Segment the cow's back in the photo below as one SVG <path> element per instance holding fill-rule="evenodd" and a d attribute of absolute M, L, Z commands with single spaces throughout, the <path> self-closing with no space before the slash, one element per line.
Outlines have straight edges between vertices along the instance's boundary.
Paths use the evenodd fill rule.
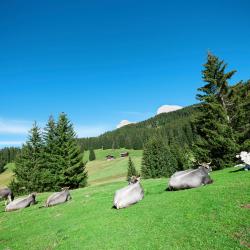
<path fill-rule="evenodd" d="M 32 203 L 34 203 L 34 198 L 31 196 L 30 196 L 23 198 L 19 198 L 9 203 L 6 207 L 6 211 L 11 211 L 21 209 L 27 207 Z"/>
<path fill-rule="evenodd" d="M 175 189 L 181 189 L 197 187 L 201 185 L 203 176 L 199 170 L 199 169 L 191 169 L 187 171 L 182 171 L 177 173 L 172 176 L 171 177 L 169 183 L 169 187 Z"/>
<path fill-rule="evenodd" d="M 46 204 L 47 206 L 51 206 L 66 202 L 69 194 L 68 192 L 63 191 L 61 192 L 55 193 L 50 196 L 47 200 Z"/>
<path fill-rule="evenodd" d="M 132 184 L 126 187 L 116 191 L 114 199 L 114 206 L 116 206 L 118 208 L 124 208 L 135 203 L 136 203 L 142 199 L 143 199 L 144 195 L 144 192 L 139 182 L 138 183 Z"/>

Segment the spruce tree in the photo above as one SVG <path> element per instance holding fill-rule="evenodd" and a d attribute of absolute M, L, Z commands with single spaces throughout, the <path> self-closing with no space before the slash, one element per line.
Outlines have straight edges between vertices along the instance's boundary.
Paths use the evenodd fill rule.
<path fill-rule="evenodd" d="M 242 81 L 237 84 L 236 85 L 231 87 L 231 91 L 229 97 L 232 104 L 229 111 L 230 113 L 231 121 L 231 125 L 234 131 L 236 137 L 237 143 L 240 147 L 239 151 L 250 151 L 250 81 L 249 79 L 246 83 Z"/>
<path fill-rule="evenodd" d="M 184 170 L 185 166 L 184 152 L 183 151 L 179 145 L 178 145 L 174 142 L 172 143 L 171 143 L 169 147 L 172 154 L 176 160 L 177 162 L 177 166 L 176 170 L 180 171 L 183 170 Z"/>
<path fill-rule="evenodd" d="M 57 157 L 57 165 L 56 169 L 57 173 L 57 185 L 61 187 L 66 186 L 73 188 L 84 187 L 87 183 L 87 173 L 85 168 L 85 164 L 83 161 L 83 156 L 80 151 L 80 147 L 78 145 L 76 135 L 74 131 L 72 123 L 68 119 L 65 113 L 61 113 L 55 130 L 56 132 L 56 137 L 57 147 L 56 151 Z"/>
<path fill-rule="evenodd" d="M 142 162 L 141 173 L 143 178 L 149 178 L 168 177 L 175 172 L 175 171 L 178 167 L 178 164 L 175 158 L 171 152 L 169 148 L 160 137 L 154 137 L 150 139 L 149 139 L 144 148 Z"/>
<path fill-rule="evenodd" d="M 127 176 L 127 180 L 131 179 L 130 178 L 130 177 L 135 176 L 139 175 L 138 174 L 136 170 L 133 162 L 130 156 L 128 162 Z"/>
<path fill-rule="evenodd" d="M 228 166 L 234 158 L 237 151 L 237 145 L 235 140 L 233 131 L 230 125 L 230 121 L 231 123 L 229 108 L 231 104 L 229 98 L 229 88 L 228 81 L 236 71 L 231 71 L 227 73 L 225 71 L 227 65 L 217 57 L 209 53 L 208 55 L 207 62 L 204 66 L 203 75 L 203 79 L 206 84 L 197 90 L 203 93 L 197 95 L 197 99 L 201 101 L 200 110 L 194 122 L 195 128 L 198 135 L 198 139 L 196 143 L 195 150 L 197 160 L 202 161 L 212 161 L 212 164 L 218 169 Z"/>
<path fill-rule="evenodd" d="M 92 161 L 96 159 L 95 153 L 93 149 L 94 148 L 91 148 L 89 154 L 89 161 Z"/>
<path fill-rule="evenodd" d="M 43 191 L 43 180 L 42 175 L 44 163 L 43 158 L 44 146 L 40 129 L 35 122 L 29 133 L 27 142 L 23 146 L 19 155 L 16 161 L 16 166 L 14 172 L 16 178 L 16 182 L 18 182 L 18 186 L 22 187 L 26 192 L 39 191 Z"/>
<path fill-rule="evenodd" d="M 46 164 L 44 171 L 43 176 L 45 187 L 45 191 L 55 191 L 60 189 L 59 182 L 60 184 L 60 163 L 58 159 L 59 159 L 59 146 L 58 139 L 56 131 L 56 123 L 53 117 L 54 116 L 50 116 L 48 121 L 44 129 L 43 140 L 44 138 L 45 144 L 44 153 L 44 157 Z"/>

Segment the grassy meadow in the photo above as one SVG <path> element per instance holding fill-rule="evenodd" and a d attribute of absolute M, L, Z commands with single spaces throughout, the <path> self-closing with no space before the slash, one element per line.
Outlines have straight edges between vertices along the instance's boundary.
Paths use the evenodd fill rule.
<path fill-rule="evenodd" d="M 142 153 L 142 150 L 136 150 L 118 149 L 112 150 L 114 149 L 101 150 L 103 149 L 95 150 L 96 160 L 87 163 L 87 169 L 89 177 L 88 180 L 88 185 L 97 185 L 101 184 L 108 183 L 125 180 L 127 172 L 128 158 L 120 158 L 120 153 L 123 152 L 128 151 L 138 171 L 140 170 Z M 0 175 L 0 187 L 4 187 L 8 185 L 13 177 L 13 173 L 12 171 L 14 167 L 14 163 L 10 163 L 6 166 L 6 170 Z M 109 154 L 114 155 L 116 159 L 112 161 L 107 161 L 105 156 Z M 88 161 L 89 152 L 87 150 L 84 154 L 84 161 Z"/>
<path fill-rule="evenodd" d="M 142 180 L 145 193 L 145 198 L 140 202 L 128 208 L 119 210 L 111 209 L 114 191 L 126 185 L 125 181 L 93 186 L 71 191 L 72 200 L 64 204 L 49 208 L 39 208 L 50 193 L 37 194 L 38 204 L 22 210 L 8 213 L 4 212 L 4 202 L 0 203 L 1 208 L 0 217 L 0 249 L 107 249 L 240 249 L 248 249 L 250 236 L 250 216 L 249 209 L 242 206 L 250 203 L 249 199 L 250 181 L 250 173 L 245 171 L 230 173 L 231 169 L 227 169 L 211 173 L 214 184 L 194 189 L 174 192 L 165 191 L 167 179 Z"/>
<path fill-rule="evenodd" d="M 123 152 L 128 151 L 134 163 L 137 170 L 140 171 L 141 164 L 142 150 L 134 150 L 118 149 L 114 150 L 110 149 L 106 150 L 98 149 L 100 150 L 95 150 L 96 160 L 87 163 L 87 169 L 89 177 L 88 180 L 89 185 L 96 185 L 113 182 L 125 180 L 127 172 L 128 161 L 128 157 L 122 158 L 120 157 L 120 153 Z M 105 156 L 109 154 L 115 156 L 115 160 L 107 161 Z M 84 160 L 88 160 L 88 152 L 85 152 L 84 156 Z"/>
<path fill-rule="evenodd" d="M 142 185 L 145 192 L 145 198 L 137 204 L 125 209 L 117 210 L 111 208 L 115 190 L 127 185 L 125 179 L 126 175 L 128 158 L 119 158 L 120 152 L 126 151 L 125 149 L 115 150 L 100 150 L 95 151 L 97 160 L 87 163 L 88 177 L 89 186 L 85 188 L 71 191 L 72 200 L 65 204 L 49 208 L 40 208 L 50 193 L 42 193 L 37 195 L 38 204 L 22 210 L 8 213 L 4 212 L 4 202 L 0 201 L 0 249 L 6 250 L 25 249 L 153 249 L 248 249 L 250 245 L 250 216 L 249 209 L 243 206 L 250 203 L 250 173 L 245 171 L 231 173 L 232 169 L 226 169 L 211 173 L 214 184 L 194 189 L 174 192 L 166 192 L 167 178 L 142 180 Z M 12 170 L 15 164 L 7 164 L 5 172 L 0 175 L 0 186 L 6 186 L 13 176 Z M 128 150 L 138 170 L 140 169 L 142 150 Z M 108 153 L 113 155 L 117 158 L 112 161 L 106 161 L 105 157 Z M 84 160 L 88 160 L 88 152 L 84 152 Z"/>
<path fill-rule="evenodd" d="M 5 166 L 5 170 L 4 172 L 0 174 L 0 188 L 2 187 L 6 187 L 10 183 L 13 178 L 13 171 L 12 171 L 15 166 L 15 164 L 14 163 L 10 163 Z"/>

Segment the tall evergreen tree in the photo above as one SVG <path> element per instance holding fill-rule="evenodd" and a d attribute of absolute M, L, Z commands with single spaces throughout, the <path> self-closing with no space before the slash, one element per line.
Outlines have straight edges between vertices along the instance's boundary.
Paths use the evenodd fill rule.
<path fill-rule="evenodd" d="M 96 159 L 95 153 L 93 149 L 94 148 L 91 148 L 89 154 L 89 161 L 92 161 Z"/>
<path fill-rule="evenodd" d="M 43 164 L 44 166 L 43 157 L 43 152 L 44 146 L 40 129 L 35 122 L 29 133 L 27 142 L 23 146 L 19 155 L 16 161 L 16 166 L 14 170 L 15 176 L 19 186 L 23 188 L 28 192 L 35 191 L 43 191 L 43 178 L 40 176 L 43 171 Z"/>
<path fill-rule="evenodd" d="M 228 81 L 236 71 L 231 71 L 227 73 L 225 71 L 227 65 L 217 57 L 209 53 L 208 55 L 207 62 L 204 66 L 203 75 L 203 79 L 206 84 L 197 90 L 203 93 L 197 95 L 197 99 L 201 101 L 200 111 L 194 123 L 198 137 L 195 149 L 197 159 L 201 161 L 212 161 L 214 166 L 219 169 L 228 166 L 234 157 L 237 150 L 237 147 L 232 128 L 231 129 L 230 123 L 229 108 L 231 104 L 229 100 L 229 88 Z"/>
<path fill-rule="evenodd" d="M 59 118 L 55 131 L 56 131 L 57 153 L 57 164 L 56 170 L 58 174 L 57 185 L 62 187 L 64 186 L 68 186 L 72 188 L 84 187 L 87 183 L 87 173 L 85 168 L 85 164 L 83 162 L 83 156 L 80 151 L 77 141 L 76 135 L 74 131 L 73 126 L 67 118 L 66 114 L 62 113 Z"/>
<path fill-rule="evenodd" d="M 138 174 L 135 167 L 133 162 L 130 156 L 128 162 L 127 176 L 127 180 L 131 179 L 130 178 L 130 177 L 135 176 L 139 175 Z"/>
<path fill-rule="evenodd" d="M 45 191 L 55 191 L 60 189 L 59 182 L 60 184 L 60 164 L 58 160 L 59 156 L 59 146 L 58 139 L 56 131 L 56 123 L 53 117 L 54 116 L 50 116 L 48 121 L 44 129 L 43 138 L 45 142 L 44 154 L 44 158 L 46 163 L 45 168 L 43 173 L 44 177 L 44 181 Z"/>
<path fill-rule="evenodd" d="M 160 137 L 153 137 L 146 143 L 144 148 L 142 162 L 141 173 L 143 178 L 155 178 L 165 176 L 163 177 L 168 177 L 178 168 L 178 164 L 175 158 L 171 152 L 169 148 Z"/>
<path fill-rule="evenodd" d="M 232 104 L 229 109 L 231 125 L 234 131 L 238 145 L 239 145 L 241 151 L 250 151 L 250 81 L 249 79 L 246 83 L 242 81 L 237 84 L 236 85 L 231 87 L 231 91 L 229 97 Z"/>

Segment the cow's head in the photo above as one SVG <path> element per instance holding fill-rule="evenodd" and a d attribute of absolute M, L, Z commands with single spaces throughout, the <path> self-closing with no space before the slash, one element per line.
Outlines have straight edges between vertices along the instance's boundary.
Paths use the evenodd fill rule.
<path fill-rule="evenodd" d="M 37 193 L 38 192 L 34 192 L 29 195 L 29 196 L 33 198 L 35 200 Z"/>
<path fill-rule="evenodd" d="M 134 184 L 140 181 L 140 176 L 133 176 L 129 178 L 129 185 L 132 184 Z"/>
<path fill-rule="evenodd" d="M 199 163 L 199 168 L 201 168 L 206 169 L 204 170 L 208 173 L 212 171 L 212 167 L 210 166 L 211 162 L 207 163 L 201 163 L 197 162 Z"/>

